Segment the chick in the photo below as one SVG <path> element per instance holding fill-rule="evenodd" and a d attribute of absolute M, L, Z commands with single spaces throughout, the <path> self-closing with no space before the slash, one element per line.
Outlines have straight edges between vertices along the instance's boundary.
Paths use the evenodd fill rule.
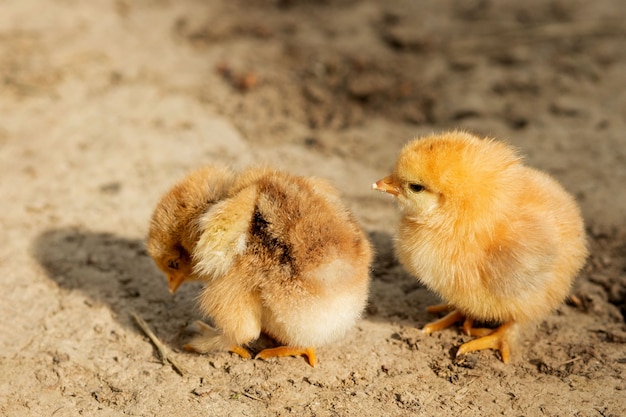
<path fill-rule="evenodd" d="M 402 215 L 396 241 L 397 256 L 406 269 L 447 302 L 447 306 L 433 306 L 428 311 L 452 310 L 447 316 L 424 327 L 423 331 L 428 334 L 463 320 L 465 334 L 480 337 L 460 346 L 457 355 L 488 348 L 500 350 L 504 363 L 509 362 L 518 326 L 541 319 L 560 304 L 568 294 L 572 281 L 584 264 L 588 252 L 582 218 L 574 200 L 552 177 L 524 165 L 515 151 L 501 142 L 479 138 L 467 133 L 455 131 L 412 141 L 402 149 L 392 174 L 374 183 L 373 188 L 395 196 Z M 501 323 L 497 329 L 473 328 L 474 321 Z"/>
<path fill-rule="evenodd" d="M 225 169 L 209 167 L 193 173 L 175 186 L 160 201 L 152 217 L 147 245 L 150 254 L 159 268 L 168 276 L 169 288 L 172 293 L 185 281 L 201 281 L 204 285 L 199 301 L 202 312 L 212 320 L 215 329 L 199 321 L 200 333 L 185 347 L 190 351 L 205 352 L 227 348 L 245 358 L 251 357 L 245 346 L 259 337 L 263 331 L 284 346 L 261 351 L 256 357 L 264 359 L 275 356 L 306 355 L 312 367 L 316 364 L 315 347 L 335 341 L 346 333 L 357 321 L 367 301 L 372 250 L 366 237 L 353 216 L 341 202 L 337 190 L 321 179 L 299 177 L 266 168 L 253 168 L 238 174 Z"/>

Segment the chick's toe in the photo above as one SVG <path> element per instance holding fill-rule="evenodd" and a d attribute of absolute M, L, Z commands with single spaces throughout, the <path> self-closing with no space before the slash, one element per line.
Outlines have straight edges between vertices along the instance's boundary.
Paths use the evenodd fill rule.
<path fill-rule="evenodd" d="M 314 347 L 301 348 L 285 346 L 280 346 L 280 347 L 265 349 L 258 353 L 255 357 L 255 359 L 259 358 L 264 360 L 273 357 L 298 356 L 306 356 L 309 364 L 313 367 L 316 365 L 317 361 Z"/>
<path fill-rule="evenodd" d="M 509 363 L 510 361 L 511 349 L 510 348 L 515 327 L 513 322 L 508 322 L 503 324 L 488 335 L 475 339 L 460 346 L 457 352 L 456 356 L 462 355 L 471 352 L 486 349 L 495 349 L 500 351 L 503 363 Z M 489 330 L 487 329 L 476 329 L 479 330 Z"/>
<path fill-rule="evenodd" d="M 238 355 L 244 359 L 251 359 L 251 356 L 247 349 L 237 345 L 233 345 L 228 349 L 229 351 Z"/>
<path fill-rule="evenodd" d="M 424 334 L 429 334 L 438 331 L 442 330 L 449 327 L 458 322 L 463 320 L 464 318 L 463 314 L 459 310 L 454 310 L 445 316 L 424 326 L 422 330 Z"/>
<path fill-rule="evenodd" d="M 489 328 L 477 328 L 473 327 L 474 320 L 470 318 L 466 318 L 462 325 L 463 333 L 469 336 L 481 337 L 489 335 L 493 333 L 497 329 Z"/>
<path fill-rule="evenodd" d="M 437 304 L 439 305 L 434 305 L 426 307 L 426 311 L 430 313 L 437 313 L 449 311 L 453 309 L 450 305 L 446 304 Z"/>

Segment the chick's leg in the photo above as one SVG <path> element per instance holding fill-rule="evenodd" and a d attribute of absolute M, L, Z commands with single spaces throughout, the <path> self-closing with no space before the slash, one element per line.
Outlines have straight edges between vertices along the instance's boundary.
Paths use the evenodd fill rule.
<path fill-rule="evenodd" d="M 309 364 L 313 367 L 315 366 L 317 361 L 314 347 L 303 348 L 299 348 L 284 346 L 280 347 L 265 349 L 258 353 L 255 358 L 267 359 L 271 357 L 298 356 L 303 355 L 307 357 Z"/>
<path fill-rule="evenodd" d="M 456 356 L 483 349 L 498 349 L 501 353 L 503 363 L 510 363 L 510 346 L 515 329 L 514 322 L 506 322 L 496 329 L 471 329 L 478 331 L 474 334 L 479 334 L 483 331 L 492 331 L 488 335 L 477 338 L 460 346 Z"/>

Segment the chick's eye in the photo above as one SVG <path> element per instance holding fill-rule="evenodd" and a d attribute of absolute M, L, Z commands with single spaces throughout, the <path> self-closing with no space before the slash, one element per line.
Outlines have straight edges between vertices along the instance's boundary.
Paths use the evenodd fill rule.
<path fill-rule="evenodd" d="M 415 183 L 410 183 L 409 185 L 409 189 L 413 192 L 418 193 L 424 191 L 425 187 L 423 185 Z"/>
<path fill-rule="evenodd" d="M 170 260 L 168 263 L 168 268 L 175 270 L 178 270 L 179 266 L 179 264 L 177 260 Z"/>

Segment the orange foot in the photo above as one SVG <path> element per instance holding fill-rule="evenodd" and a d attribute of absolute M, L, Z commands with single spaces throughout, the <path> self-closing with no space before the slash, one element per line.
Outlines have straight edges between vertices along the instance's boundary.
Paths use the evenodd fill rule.
<path fill-rule="evenodd" d="M 422 330 L 425 334 L 429 334 L 433 332 L 442 330 L 449 327 L 457 322 L 462 321 L 465 317 L 457 310 L 453 310 L 445 316 L 424 326 Z M 427 307 L 427 312 L 435 313 L 450 310 L 450 306 L 444 305 L 438 305 L 434 306 Z"/>
<path fill-rule="evenodd" d="M 465 343 L 459 347 L 456 356 L 462 355 L 470 352 L 485 349 L 495 349 L 500 351 L 504 363 L 510 363 L 510 343 L 514 327 L 514 322 L 506 322 L 496 329 L 482 328 L 474 328 L 472 319 L 465 317 L 459 310 L 453 310 L 442 318 L 428 324 L 423 327 L 422 331 L 427 334 L 444 329 L 458 322 L 464 321 L 462 327 L 465 334 L 478 337 L 478 338 L 469 342 Z M 437 305 L 426 308 L 431 313 L 446 311 L 451 309 L 448 305 Z"/>
<path fill-rule="evenodd" d="M 229 351 L 238 355 L 244 359 L 251 359 L 251 356 L 247 349 L 237 345 L 234 345 L 229 348 Z"/>
<path fill-rule="evenodd" d="M 317 361 L 314 347 L 303 348 L 299 348 L 284 346 L 280 347 L 265 349 L 258 353 L 255 358 L 267 359 L 272 357 L 299 356 L 304 355 L 308 358 L 308 363 L 313 367 L 315 366 Z"/>
<path fill-rule="evenodd" d="M 510 342 L 514 327 L 514 322 L 506 322 L 496 329 L 471 329 L 477 331 L 471 335 L 476 335 L 483 334 L 483 336 L 469 342 L 465 343 L 459 347 L 456 355 L 458 356 L 470 352 L 485 349 L 495 349 L 500 351 L 503 363 L 510 363 Z"/>

